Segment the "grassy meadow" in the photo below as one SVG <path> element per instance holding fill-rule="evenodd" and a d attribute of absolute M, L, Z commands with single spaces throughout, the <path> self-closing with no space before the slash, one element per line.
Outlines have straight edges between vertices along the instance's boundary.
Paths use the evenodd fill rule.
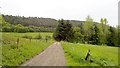
<path fill-rule="evenodd" d="M 103 46 L 94 45 L 86 44 L 71 43 L 66 42 L 62 42 L 62 46 L 64 49 L 66 61 L 66 65 L 69 66 L 118 66 L 118 47 Z M 85 61 L 84 59 L 89 49 L 91 50 L 90 52 L 91 54 L 90 59 L 91 57 L 91 62 L 89 61 Z"/>
<path fill-rule="evenodd" d="M 46 42 L 45 39 L 46 36 L 52 36 L 52 33 L 43 33 L 45 32 L 41 33 L 2 33 L 2 64 L 0 65 L 5 66 L 18 66 L 20 65 L 29 59 L 33 57 L 41 52 L 53 43 L 53 39 L 52 38 L 50 39 Z M 30 43 L 30 39 L 24 38 L 22 37 L 25 36 L 31 36 L 33 38 L 37 36 L 39 34 L 42 36 L 42 39 L 31 39 L 31 41 Z M 17 46 L 16 42 L 17 38 L 19 38 L 19 42 L 18 49 L 15 47 Z"/>
<path fill-rule="evenodd" d="M 3 32 L 2 35 L 2 47 L 0 45 L 0 49 L 2 48 L 2 64 L 0 64 L 0 65 L 5 66 L 18 66 L 25 62 L 26 61 L 30 59 L 36 55 L 41 52 L 52 44 L 54 41 L 52 37 L 52 35 L 53 33 L 46 32 L 34 33 L 11 33 Z M 61 44 L 64 50 L 66 61 L 66 66 L 117 66 L 118 64 L 118 47 L 102 46 L 87 44 L 73 43 L 63 42 L 62 40 Z M 91 50 L 91 57 L 90 57 L 92 61 L 93 62 L 85 61 L 84 59 L 89 49 Z M 28 36 L 32 36 L 30 37 L 34 38 L 40 34 L 42 37 L 42 39 L 31 39 L 31 41 L 30 43 L 30 39 L 24 38 L 23 37 L 27 35 Z M 19 39 L 19 45 L 17 50 L 16 45 L 17 47 L 16 41 L 18 37 Z M 52 38 L 48 40 L 48 42 L 45 41 L 45 37 L 48 36 L 49 36 Z"/>

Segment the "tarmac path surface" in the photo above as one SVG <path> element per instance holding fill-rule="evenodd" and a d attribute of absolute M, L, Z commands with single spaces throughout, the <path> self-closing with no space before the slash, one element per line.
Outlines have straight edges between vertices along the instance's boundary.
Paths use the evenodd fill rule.
<path fill-rule="evenodd" d="M 60 43 L 58 42 L 56 42 L 54 43 L 47 48 L 41 53 L 31 59 L 27 61 L 23 64 L 20 66 L 65 66 L 65 62 L 67 62 L 65 60 L 64 51 Z"/>

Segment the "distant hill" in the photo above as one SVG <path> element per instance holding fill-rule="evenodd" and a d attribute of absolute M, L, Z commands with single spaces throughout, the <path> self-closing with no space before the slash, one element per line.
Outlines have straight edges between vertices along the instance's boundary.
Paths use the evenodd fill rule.
<path fill-rule="evenodd" d="M 86 21 L 81 21 L 73 20 L 69 20 L 72 25 L 74 26 L 78 26 L 82 23 Z"/>
<path fill-rule="evenodd" d="M 35 17 L 31 17 L 17 16 L 7 15 L 3 15 L 3 19 L 4 18 L 6 22 L 13 24 L 21 24 L 25 26 L 37 26 L 40 27 L 40 26 L 44 27 L 42 26 L 47 27 L 53 27 L 53 28 L 57 26 L 58 22 L 56 19 L 48 18 L 43 18 Z M 72 25 L 74 26 L 78 26 L 83 22 L 85 21 L 70 20 L 69 20 Z"/>

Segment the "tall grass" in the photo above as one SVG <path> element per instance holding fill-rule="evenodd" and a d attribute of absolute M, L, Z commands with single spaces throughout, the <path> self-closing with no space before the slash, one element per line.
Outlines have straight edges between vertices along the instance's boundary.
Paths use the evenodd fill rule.
<path fill-rule="evenodd" d="M 3 43 L 2 48 L 2 66 L 18 66 L 20 65 L 29 59 L 30 59 L 41 52 L 53 43 L 53 39 L 48 40 L 48 42 L 44 42 L 46 41 L 43 39 L 38 40 L 34 39 L 31 40 L 31 43 L 29 39 L 23 38 L 21 37 L 25 35 L 26 35 L 34 37 L 39 34 L 39 33 L 4 33 L 1 35 L 3 35 L 2 39 Z M 52 33 L 40 33 L 41 34 L 41 35 L 43 38 L 47 35 L 53 36 L 52 35 Z M 20 41 L 19 42 L 18 48 L 17 50 L 16 45 L 17 47 L 16 40 L 18 37 Z"/>
<path fill-rule="evenodd" d="M 84 44 L 70 43 L 66 42 L 62 42 L 62 45 L 64 49 L 66 60 L 67 61 L 66 64 L 68 66 L 118 66 L 118 47 L 101 46 L 95 45 Z M 89 49 L 91 50 L 91 54 L 90 59 L 91 57 L 92 62 L 88 61 L 84 61 L 86 60 L 84 59 Z"/>

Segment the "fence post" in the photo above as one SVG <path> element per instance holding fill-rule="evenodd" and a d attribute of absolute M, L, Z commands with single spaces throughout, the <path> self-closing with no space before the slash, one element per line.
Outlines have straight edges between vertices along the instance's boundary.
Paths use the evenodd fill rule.
<path fill-rule="evenodd" d="M 17 49 L 18 49 L 19 43 L 19 38 L 17 38 L 17 43 L 16 41 L 17 45 Z"/>

